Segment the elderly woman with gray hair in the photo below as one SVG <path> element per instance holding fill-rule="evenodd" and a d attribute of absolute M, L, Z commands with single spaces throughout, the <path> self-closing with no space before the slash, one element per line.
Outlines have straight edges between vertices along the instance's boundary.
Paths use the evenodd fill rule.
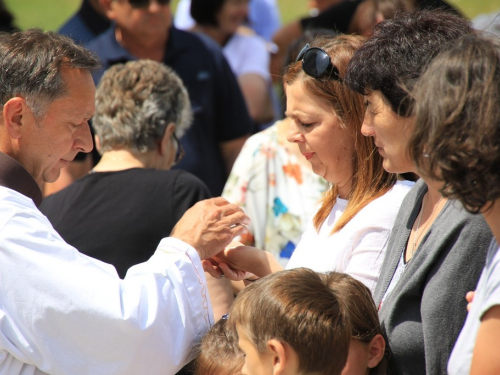
<path fill-rule="evenodd" d="M 130 266 L 146 261 L 152 254 L 161 238 L 168 236 L 175 224 L 187 209 L 200 200 L 211 197 L 207 187 L 196 177 L 182 170 L 168 170 L 182 158 L 183 152 L 178 139 L 191 124 L 191 112 L 188 94 L 179 77 L 169 68 L 162 64 L 148 60 L 139 60 L 113 66 L 104 74 L 96 93 L 96 113 L 93 120 L 96 136 L 96 145 L 103 157 L 90 173 L 63 190 L 46 198 L 40 208 L 63 238 L 84 253 L 115 266 L 121 278 Z"/>

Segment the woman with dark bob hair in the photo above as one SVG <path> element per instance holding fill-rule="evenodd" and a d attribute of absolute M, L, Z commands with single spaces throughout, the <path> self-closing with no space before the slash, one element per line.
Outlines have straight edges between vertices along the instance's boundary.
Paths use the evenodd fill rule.
<path fill-rule="evenodd" d="M 498 244 L 500 240 L 500 70 L 500 40 L 478 35 L 469 35 L 462 39 L 449 50 L 442 53 L 434 60 L 414 90 L 416 101 L 415 111 L 417 128 L 410 142 L 410 153 L 421 174 L 440 182 L 443 196 L 460 201 L 466 209 L 473 213 L 481 213 L 493 232 L 494 238 L 488 252 L 485 266 L 477 287 L 473 303 L 465 324 L 451 355 L 448 367 L 449 374 L 498 374 L 500 369 L 500 357 L 497 352 L 500 345 L 500 256 Z"/>
<path fill-rule="evenodd" d="M 274 110 L 271 99 L 271 79 L 269 71 L 270 55 L 264 39 L 254 34 L 252 30 L 242 27 L 248 18 L 248 6 L 249 0 L 191 0 L 191 14 L 196 23 L 192 30 L 207 35 L 221 46 L 223 53 L 238 81 L 244 97 L 251 117 L 258 124 L 269 122 L 274 119 Z"/>
<path fill-rule="evenodd" d="M 387 254 L 374 295 L 382 325 L 386 332 L 391 351 L 390 364 L 395 374 L 445 374 L 450 353 L 466 318 L 466 293 L 474 289 L 483 266 L 486 251 L 492 235 L 483 218 L 469 213 L 460 203 L 443 198 L 439 191 L 441 183 L 424 175 L 404 200 L 389 239 Z M 359 49 L 351 60 L 346 77 L 347 86 L 365 95 L 366 112 L 362 129 L 363 134 L 373 138 L 386 170 L 395 173 L 412 172 L 418 174 L 418 169 L 408 152 L 409 140 L 417 126 L 411 112 L 413 103 L 406 91 L 412 88 L 425 69 L 428 62 L 450 43 L 472 32 L 469 22 L 455 15 L 442 11 L 423 11 L 400 16 L 376 26 L 372 37 Z"/>

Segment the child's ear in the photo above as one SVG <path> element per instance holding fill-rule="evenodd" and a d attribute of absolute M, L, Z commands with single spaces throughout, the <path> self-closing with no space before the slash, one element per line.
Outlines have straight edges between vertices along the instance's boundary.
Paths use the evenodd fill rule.
<path fill-rule="evenodd" d="M 372 338 L 372 339 L 368 345 L 369 356 L 368 363 L 368 368 L 373 368 L 377 366 L 383 358 L 385 353 L 385 349 L 386 345 L 385 340 L 381 334 L 377 334 L 376 336 Z"/>
<path fill-rule="evenodd" d="M 294 374 L 298 372 L 299 366 L 299 360 L 297 355 L 295 351 L 287 344 L 275 339 L 270 339 L 267 344 L 268 350 L 272 358 L 273 371 L 273 375 L 281 375 Z"/>
<path fill-rule="evenodd" d="M 100 153 L 101 153 L 101 149 L 100 140 L 98 135 L 94 135 L 94 139 L 96 150 Z"/>

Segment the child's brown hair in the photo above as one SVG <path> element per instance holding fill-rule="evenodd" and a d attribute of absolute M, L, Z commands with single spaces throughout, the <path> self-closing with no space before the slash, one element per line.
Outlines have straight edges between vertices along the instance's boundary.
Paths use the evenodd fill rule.
<path fill-rule="evenodd" d="M 200 345 L 200 353 L 194 364 L 194 375 L 240 375 L 244 362 L 244 357 L 243 353 L 238 346 L 238 337 L 234 328 L 227 325 L 227 314 L 217 322 L 203 338 Z"/>
<path fill-rule="evenodd" d="M 326 279 L 321 275 L 309 269 L 301 268 L 274 273 L 265 277 L 244 289 L 238 296 L 232 306 L 229 321 L 231 327 L 241 327 L 260 353 L 264 353 L 269 340 L 276 339 L 286 343 L 297 353 L 299 360 L 299 371 L 306 373 L 340 374 L 346 363 L 351 339 L 351 326 L 343 300 L 330 288 Z"/>

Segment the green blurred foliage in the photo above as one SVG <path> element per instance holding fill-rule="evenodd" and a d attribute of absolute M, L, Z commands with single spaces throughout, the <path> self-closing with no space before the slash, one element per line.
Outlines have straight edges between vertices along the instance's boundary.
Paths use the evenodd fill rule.
<path fill-rule="evenodd" d="M 55 30 L 78 9 L 81 0 L 4 0 L 9 10 L 14 14 L 16 21 L 16 25 L 22 29 L 33 27 L 37 27 L 47 30 Z M 448 0 L 453 4 L 457 6 L 464 14 L 471 18 L 479 14 L 492 12 L 500 8 L 500 2 L 497 0 Z M 278 0 L 282 17 L 284 23 L 291 21 L 308 14 L 307 5 L 307 0 Z M 172 0 L 172 7 L 174 11 L 178 0 Z"/>

